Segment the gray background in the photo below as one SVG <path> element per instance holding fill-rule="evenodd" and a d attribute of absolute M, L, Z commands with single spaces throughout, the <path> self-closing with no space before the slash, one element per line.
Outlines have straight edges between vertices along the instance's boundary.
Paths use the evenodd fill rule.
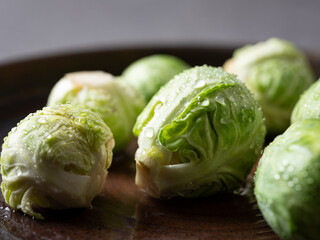
<path fill-rule="evenodd" d="M 272 37 L 280 37 L 292 41 L 300 47 L 311 51 L 320 52 L 320 1 L 274 0 L 196 0 L 104 0 L 6 0 L 0 0 L 0 64 L 18 60 L 65 52 L 81 51 L 95 49 L 128 46 L 187 45 L 228 45 L 252 43 Z"/>

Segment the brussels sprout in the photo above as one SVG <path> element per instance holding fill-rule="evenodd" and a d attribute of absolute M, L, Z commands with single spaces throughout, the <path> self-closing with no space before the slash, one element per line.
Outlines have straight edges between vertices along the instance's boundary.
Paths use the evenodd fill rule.
<path fill-rule="evenodd" d="M 290 43 L 279 39 L 273 38 L 263 42 L 253 45 L 246 46 L 240 49 L 236 50 L 232 58 L 225 63 L 224 68 L 229 72 L 237 74 L 242 81 L 246 83 L 247 87 L 254 93 L 255 97 L 262 108 L 265 117 L 268 134 L 274 135 L 283 132 L 290 124 L 290 119 L 291 113 L 302 92 L 314 81 L 314 75 L 303 53 Z"/>
<path fill-rule="evenodd" d="M 256 161 L 264 141 L 265 128 L 261 111 L 249 90 L 233 75 L 229 74 L 222 69 L 208 66 L 201 66 L 187 70 L 176 76 L 164 86 L 160 90 L 151 100 L 138 118 L 134 128 L 135 135 L 139 135 L 138 140 L 139 147 L 135 155 L 136 165 L 136 184 L 154 197 L 167 198 L 176 196 L 191 197 L 205 196 L 221 192 L 231 192 L 242 185 L 247 175 Z"/>
<path fill-rule="evenodd" d="M 134 62 L 125 69 L 122 75 L 124 81 L 131 86 L 136 89 L 139 93 L 143 95 L 146 101 L 149 101 L 154 94 L 166 83 L 177 74 L 190 67 L 189 65 L 180 59 L 170 55 L 158 54 L 142 58 Z"/>
<path fill-rule="evenodd" d="M 84 108 L 87 108 L 98 114 L 110 128 L 113 134 L 115 141 L 115 147 L 114 152 L 118 152 L 124 148 L 133 138 L 132 129 L 137 117 L 144 107 L 145 105 L 145 100 L 137 95 L 135 91 L 111 75 L 107 73 L 99 71 L 92 71 L 90 72 L 81 72 L 69 73 L 59 81 L 57 83 L 53 88 L 49 96 L 47 105 L 49 106 L 68 103 L 74 105 L 78 105 Z"/>
<path fill-rule="evenodd" d="M 320 133 L 320 120 L 314 119 L 305 119 L 297 122 L 290 126 L 284 134 L 277 137 L 265 150 L 257 169 L 255 177 L 255 187 L 254 192 L 259 206 L 265 219 L 274 230 L 277 233 L 284 239 L 319 239 L 320 233 L 320 206 L 319 202 L 320 196 L 320 143 L 319 139 Z"/>
<path fill-rule="evenodd" d="M 95 196 L 102 190 L 107 174 L 107 170 L 112 160 L 112 150 L 115 145 L 111 131 L 99 116 L 88 110 L 69 105 L 61 105 L 54 107 L 46 107 L 26 117 L 12 130 L 4 140 L 1 155 L 1 167 L 2 181 L 1 188 L 4 198 L 8 205 L 14 209 L 18 209 L 27 214 L 36 218 L 43 219 L 42 215 L 33 210 L 34 206 L 46 208 L 58 209 L 88 207 Z"/>
<path fill-rule="evenodd" d="M 309 119 L 313 118 L 320 119 L 320 80 L 318 80 L 318 81 L 312 84 L 302 95 L 296 105 L 292 113 L 291 118 L 291 122 L 293 123 L 299 120 L 305 119 Z"/>

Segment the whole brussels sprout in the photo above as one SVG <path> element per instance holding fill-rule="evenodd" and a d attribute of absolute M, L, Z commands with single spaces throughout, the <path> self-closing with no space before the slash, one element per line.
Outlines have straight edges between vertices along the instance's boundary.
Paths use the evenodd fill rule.
<path fill-rule="evenodd" d="M 283 132 L 290 124 L 290 117 L 293 109 L 300 96 L 303 92 L 314 80 L 314 75 L 304 54 L 300 51 L 292 44 L 286 41 L 279 39 L 273 38 L 255 45 L 249 45 L 236 50 L 232 58 L 225 63 L 224 68 L 227 71 L 238 75 L 241 80 L 246 83 L 247 87 L 254 93 L 256 99 L 262 108 L 265 117 L 268 134 L 273 135 Z"/>
<path fill-rule="evenodd" d="M 257 169 L 255 177 L 255 187 L 254 191 L 259 207 L 262 212 L 265 219 L 273 229 L 283 239 L 318 239 L 320 235 L 320 206 L 319 202 L 320 196 L 320 143 L 319 139 L 320 133 L 320 120 L 314 119 L 305 119 L 297 122 L 291 125 L 284 134 L 277 137 L 265 150 Z"/>
<path fill-rule="evenodd" d="M 14 209 L 18 209 L 27 214 L 36 218 L 43 219 L 42 215 L 33 210 L 33 206 L 56 209 L 87 207 L 91 205 L 92 199 L 102 190 L 107 174 L 107 170 L 111 163 L 114 144 L 113 136 L 110 130 L 100 117 L 88 110 L 69 105 L 59 105 L 61 106 L 47 107 L 29 115 L 14 127 L 4 140 L 1 155 L 2 193 L 7 204 Z"/>
<path fill-rule="evenodd" d="M 78 72 L 66 74 L 62 79 L 58 81 L 51 91 L 49 96 L 47 105 L 50 106 L 67 103 L 89 109 L 98 114 L 110 128 L 113 134 L 115 141 L 115 147 L 114 152 L 118 152 L 124 148 L 133 138 L 132 129 L 137 117 L 144 107 L 146 102 L 136 94 L 135 90 L 127 86 L 122 82 L 115 78 L 110 74 L 100 71 L 90 71 L 88 72 Z"/>
<path fill-rule="evenodd" d="M 312 84 L 302 95 L 296 105 L 292 113 L 291 118 L 291 122 L 293 123 L 300 120 L 313 118 L 320 119 L 320 80 L 318 80 L 318 81 Z"/>
<path fill-rule="evenodd" d="M 122 80 L 134 88 L 141 94 L 143 95 L 146 101 L 149 101 L 151 98 L 160 88 L 162 86 L 170 80 L 177 74 L 190 67 L 189 65 L 180 59 L 174 56 L 162 54 L 157 54 L 142 58 L 134 62 L 125 69 L 122 75 Z"/>
<path fill-rule="evenodd" d="M 167 198 L 176 196 L 191 197 L 205 196 L 221 192 L 231 192 L 240 187 L 257 160 L 259 154 L 264 141 L 265 133 L 265 128 L 261 111 L 249 90 L 233 75 L 229 74 L 222 69 L 208 66 L 201 66 L 187 70 L 176 76 L 164 86 L 160 90 L 151 100 L 138 118 L 134 128 L 135 135 L 139 135 L 138 140 L 139 147 L 135 155 L 136 165 L 136 184 L 154 197 Z"/>

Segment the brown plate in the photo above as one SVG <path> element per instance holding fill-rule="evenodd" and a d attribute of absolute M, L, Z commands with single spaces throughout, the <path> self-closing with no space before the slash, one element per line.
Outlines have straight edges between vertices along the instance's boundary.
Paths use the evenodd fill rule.
<path fill-rule="evenodd" d="M 102 193 L 94 199 L 92 209 L 74 209 L 62 211 L 47 210 L 42 213 L 47 217 L 44 221 L 37 220 L 8 208 L 1 195 L 0 200 L 0 239 L 167 239 L 279 239 L 266 223 L 260 213 L 249 186 L 247 194 L 220 195 L 197 199 L 187 199 L 157 200 L 150 197 L 134 185 L 134 167 L 133 154 L 135 147 L 135 142 L 127 151 L 115 156 L 115 160 L 109 172 L 105 186 Z M 83 70 L 103 70 L 118 76 L 128 64 L 141 57 L 157 53 L 163 53 L 172 54 L 183 59 L 192 65 L 199 65 L 206 64 L 220 67 L 231 55 L 235 48 L 208 47 L 183 47 L 175 48 L 167 47 L 165 48 L 141 48 L 111 49 L 54 56 L 7 64 L 0 67 L 0 139 L 4 138 L 12 127 L 29 113 L 42 108 L 45 104 L 50 90 L 58 79 L 68 72 Z M 313 56 L 309 55 L 318 76 L 320 69 L 320 56 Z"/>

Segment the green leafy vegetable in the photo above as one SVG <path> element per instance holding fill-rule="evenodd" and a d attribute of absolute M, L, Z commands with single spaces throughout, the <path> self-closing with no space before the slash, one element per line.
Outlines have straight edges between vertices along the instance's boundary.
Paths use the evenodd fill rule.
<path fill-rule="evenodd" d="M 194 197 L 209 195 L 224 191 L 231 192 L 242 185 L 247 175 L 256 161 L 264 141 L 265 128 L 261 111 L 248 89 L 233 75 L 226 73 L 223 69 L 207 66 L 193 68 L 177 75 L 163 87 L 151 100 L 138 118 L 134 128 L 135 135 L 139 135 L 138 140 L 139 147 L 136 153 L 136 164 L 137 168 L 136 179 L 137 184 L 155 197 L 171 197 L 175 196 Z"/>
<path fill-rule="evenodd" d="M 273 38 L 255 45 L 249 45 L 236 50 L 232 58 L 225 63 L 224 68 L 229 72 L 237 74 L 240 78 L 254 94 L 263 111 L 266 121 L 267 131 L 272 135 L 282 133 L 290 124 L 290 117 L 293 109 L 300 96 L 303 92 L 314 80 L 314 75 L 304 54 L 300 51 L 292 44 L 286 41 L 279 39 Z"/>
<path fill-rule="evenodd" d="M 162 54 L 158 54 L 142 58 L 134 62 L 125 69 L 122 75 L 123 81 L 137 90 L 144 97 L 146 101 L 149 101 L 154 94 L 166 83 L 177 74 L 190 67 L 189 65 L 180 59 L 176 57 L 169 55 Z"/>
<path fill-rule="evenodd" d="M 86 207 L 90 206 L 92 199 L 102 190 L 107 174 L 107 170 L 111 163 L 114 144 L 113 136 L 110 130 L 100 117 L 89 110 L 69 105 L 61 105 L 52 107 L 46 107 L 34 113 L 29 115 L 13 128 L 4 141 L 1 154 L 1 167 L 2 181 L 1 188 L 4 198 L 8 205 L 14 209 L 18 209 L 27 214 L 36 218 L 43 218 L 41 214 L 34 211 L 33 206 L 56 209 Z"/>
<path fill-rule="evenodd" d="M 279 234 L 282 239 L 318 239 L 320 235 L 320 207 L 319 203 L 320 195 L 320 143 L 319 139 L 320 133 L 320 120 L 314 119 L 308 119 L 295 122 L 290 126 L 284 134 L 277 137 L 265 150 L 258 167 L 255 177 L 255 187 L 254 191 L 260 208 L 264 217 L 271 227 Z"/>

